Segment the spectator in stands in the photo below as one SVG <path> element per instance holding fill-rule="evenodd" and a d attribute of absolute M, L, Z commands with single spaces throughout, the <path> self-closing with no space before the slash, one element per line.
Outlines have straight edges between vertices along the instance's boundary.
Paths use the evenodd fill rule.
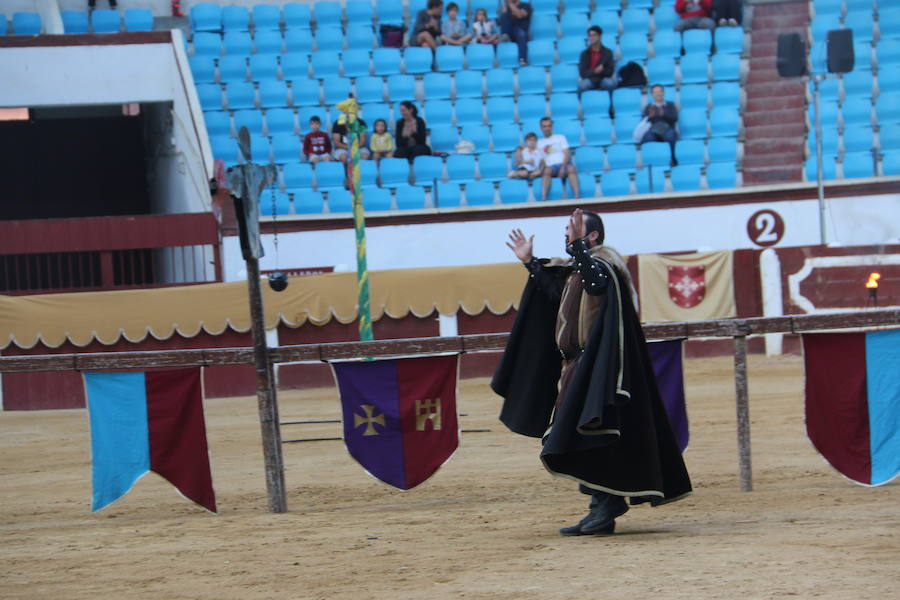
<path fill-rule="evenodd" d="M 371 137 L 369 146 L 372 158 L 377 162 L 382 158 L 389 158 L 394 156 L 395 144 L 394 139 L 391 133 L 387 131 L 387 122 L 383 119 L 377 119 L 374 124 L 374 131 Z"/>
<path fill-rule="evenodd" d="M 426 125 L 423 119 L 417 115 L 417 108 L 409 101 L 403 101 L 400 106 L 401 120 L 397 123 L 395 138 L 397 147 L 393 155 L 398 158 L 405 158 L 412 162 L 416 156 L 432 154 L 431 148 L 426 144 Z"/>
<path fill-rule="evenodd" d="M 742 4 L 741 0 L 714 0 L 714 14 L 719 26 L 739 26 L 742 22 Z"/>
<path fill-rule="evenodd" d="M 553 122 L 551 118 L 545 117 L 540 120 L 541 131 L 545 135 L 537 143 L 537 149 L 541 156 L 544 164 L 542 172 L 542 200 L 546 201 L 553 177 L 559 177 L 564 183 L 567 178 L 573 189 L 575 199 L 580 197 L 580 192 L 576 169 L 571 163 L 571 154 L 566 136 L 559 134 L 554 134 L 552 126 Z"/>
<path fill-rule="evenodd" d="M 478 43 L 496 45 L 499 41 L 499 36 L 496 24 L 493 20 L 489 20 L 485 8 L 477 8 L 475 14 L 472 26 L 472 35 L 474 40 Z"/>
<path fill-rule="evenodd" d="M 427 8 L 420 11 L 417 15 L 413 26 L 412 37 L 413 41 L 412 45 L 430 48 L 434 50 L 438 44 L 441 34 L 441 15 L 443 8 L 443 4 L 442 0 L 428 0 Z"/>
<path fill-rule="evenodd" d="M 581 54 L 579 60 L 579 73 L 581 78 L 578 84 L 579 93 L 591 89 L 613 90 L 616 86 L 615 63 L 612 51 L 602 45 L 602 28 L 595 25 L 589 28 L 587 32 L 589 45 Z"/>
<path fill-rule="evenodd" d="M 542 155 L 537 146 L 537 135 L 533 132 L 529 132 L 525 137 L 525 145 L 517 147 L 515 155 L 515 169 L 509 172 L 508 177 L 526 179 L 530 180 L 538 177 L 542 175 L 543 166 Z"/>
<path fill-rule="evenodd" d="M 681 32 L 685 30 L 698 28 L 703 29 L 715 29 L 715 21 L 711 18 L 712 10 L 712 0 L 676 0 L 675 7 L 675 11 L 680 15 L 681 19 L 674 24 L 674 31 Z"/>
<path fill-rule="evenodd" d="M 88 6 L 89 10 L 94 10 L 96 5 L 96 0 L 88 0 Z M 117 7 L 117 0 L 109 0 L 109 5 L 110 9 L 116 9 Z"/>
<path fill-rule="evenodd" d="M 530 20 L 532 12 L 532 8 L 530 4 L 516 0 L 503 0 L 501 10 L 500 25 L 501 33 L 507 36 L 509 40 L 517 44 L 520 65 L 527 65 L 527 45 L 529 37 Z"/>
<path fill-rule="evenodd" d="M 454 2 L 450 2 L 447 6 L 447 18 L 442 20 L 441 29 L 441 43 L 449 45 L 465 45 L 472 39 L 472 35 L 467 32 L 467 26 L 465 22 L 457 18 L 459 10 L 458 5 Z"/>
<path fill-rule="evenodd" d="M 320 131 L 321 121 L 318 116 L 312 116 L 309 121 L 310 132 L 304 136 L 303 147 L 303 152 L 309 161 L 314 164 L 321 161 L 326 162 L 331 160 L 332 145 L 330 137 L 327 133 Z"/>
<path fill-rule="evenodd" d="M 349 151 L 349 139 L 346 122 L 346 115 L 342 114 L 333 125 L 331 133 L 333 150 L 332 155 L 336 161 L 347 162 L 350 160 Z M 358 134 L 360 159 L 370 159 L 370 152 L 367 146 L 367 135 L 365 130 Z M 357 121 L 365 128 L 367 123 L 360 117 Z"/>
<path fill-rule="evenodd" d="M 675 144 L 678 138 L 677 129 L 678 111 L 673 102 L 664 100 L 664 89 L 661 85 L 657 84 L 650 89 L 653 101 L 644 108 L 643 115 L 650 121 L 650 127 L 643 136 L 640 143 L 656 141 L 662 141 L 670 143 L 671 159 L 670 166 L 677 166 Z"/>

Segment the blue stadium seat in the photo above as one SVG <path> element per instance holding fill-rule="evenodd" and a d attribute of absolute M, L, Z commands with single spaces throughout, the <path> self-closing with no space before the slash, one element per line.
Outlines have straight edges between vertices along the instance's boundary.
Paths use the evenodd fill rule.
<path fill-rule="evenodd" d="M 592 2 L 591 0 L 562 0 L 562 5 L 564 13 L 581 13 L 586 15 L 589 13 Z"/>
<path fill-rule="evenodd" d="M 843 178 L 857 178 L 872 177 L 876 175 L 872 152 L 868 151 L 861 151 L 859 152 L 851 152 L 845 153 L 842 159 L 843 173 Z"/>
<path fill-rule="evenodd" d="M 286 2 L 283 7 L 283 14 L 286 32 L 293 30 L 310 30 L 311 10 L 312 3 L 300 2 Z"/>
<path fill-rule="evenodd" d="M 615 89 L 613 96 L 613 103 L 615 107 L 617 118 L 626 114 L 632 116 L 639 115 L 641 109 L 642 97 L 640 88 L 620 88 Z"/>
<path fill-rule="evenodd" d="M 253 83 L 238 81 L 232 81 L 227 84 L 225 91 L 226 93 L 226 102 L 229 110 L 235 110 L 255 107 L 255 89 Z"/>
<path fill-rule="evenodd" d="M 398 210 L 420 210 L 425 208 L 425 193 L 422 187 L 406 185 L 397 186 L 396 193 L 396 201 Z"/>
<path fill-rule="evenodd" d="M 373 102 L 384 102 L 384 81 L 381 77 L 375 76 L 363 76 L 357 78 L 355 82 L 355 96 L 358 102 L 365 104 Z"/>
<path fill-rule="evenodd" d="M 603 150 L 597 147 L 584 147 L 579 149 L 576 155 L 576 165 L 579 172 L 583 172 L 592 175 L 596 175 L 602 173 L 604 169 L 605 158 Z"/>
<path fill-rule="evenodd" d="M 143 8 L 129 8 L 124 11 L 124 26 L 126 31 L 153 31 L 153 15 L 150 9 Z"/>
<path fill-rule="evenodd" d="M 739 27 L 726 27 L 722 28 L 717 28 L 714 33 L 716 52 L 720 54 L 741 54 L 743 50 L 744 38 L 744 30 Z"/>
<path fill-rule="evenodd" d="M 604 33 L 604 37 L 608 40 L 606 46 L 612 46 L 609 42 L 618 36 L 621 31 L 619 16 L 618 11 L 618 6 L 613 5 L 603 6 L 602 7 L 598 1 L 596 10 L 590 16 L 590 24 L 600 26 Z"/>
<path fill-rule="evenodd" d="M 662 32 L 672 31 L 675 23 L 679 20 L 679 16 L 674 10 L 670 10 L 671 4 L 670 7 L 662 6 L 653 11 L 653 18 L 656 36 L 657 35 Z M 679 46 L 680 44 L 680 35 L 676 34 L 679 38 Z"/>
<path fill-rule="evenodd" d="M 432 186 L 435 180 L 443 180 L 443 162 L 440 157 L 423 155 L 415 157 L 412 167 L 413 175 L 416 185 L 423 186 Z"/>
<path fill-rule="evenodd" d="M 815 12 L 816 18 L 820 18 L 826 16 L 841 16 L 843 0 L 814 0 L 812 2 Z M 871 3 L 869 3 L 869 7 L 871 8 Z"/>
<path fill-rule="evenodd" d="M 254 162 L 261 163 L 266 163 L 270 162 L 270 155 L 271 145 L 268 137 L 258 134 L 260 135 L 251 135 L 250 142 L 252 158 Z"/>
<path fill-rule="evenodd" d="M 241 55 L 225 56 L 219 59 L 219 80 L 224 83 L 228 83 L 238 81 L 247 81 L 247 61 L 245 56 Z"/>
<path fill-rule="evenodd" d="M 292 108 L 274 108 L 267 111 L 265 115 L 266 129 L 269 135 L 273 136 L 279 134 L 292 134 L 296 132 L 295 118 L 296 116 Z"/>
<path fill-rule="evenodd" d="M 614 124 L 616 135 L 617 143 L 622 143 L 632 139 L 632 133 L 637 126 L 641 119 L 640 114 L 625 112 L 627 113 L 618 112 Z"/>
<path fill-rule="evenodd" d="M 392 204 L 391 191 L 388 189 L 371 186 L 363 188 L 363 207 L 366 212 L 383 211 L 391 210 Z M 371 163 L 374 161 L 364 161 L 360 164 Z"/>
<path fill-rule="evenodd" d="M 580 198 L 591 198 L 598 197 L 596 186 L 596 178 L 591 174 L 582 172 L 578 172 L 576 176 L 578 180 L 580 189 Z M 570 199 L 574 198 L 574 190 L 571 184 L 572 178 L 567 178 L 566 182 L 567 197 Z"/>
<path fill-rule="evenodd" d="M 379 119 L 383 119 L 386 123 L 389 130 L 392 128 L 393 118 L 389 105 L 385 103 L 369 103 L 361 106 L 363 117 L 374 127 L 374 123 Z"/>
<path fill-rule="evenodd" d="M 78 34 L 87 33 L 89 28 L 88 13 L 82 10 L 62 10 L 61 15 L 64 28 L 64 32 L 68 34 Z M 5 33 L 6 25 L 4 16 L 2 25 L 4 30 L 0 34 Z"/>
<path fill-rule="evenodd" d="M 518 68 L 519 64 L 518 53 L 518 49 L 516 44 L 511 42 L 500 42 L 496 48 L 498 68 L 509 69 L 513 69 Z"/>
<path fill-rule="evenodd" d="M 542 94 L 536 94 L 534 95 L 520 95 L 517 102 L 517 109 L 519 121 L 534 120 L 546 116 L 546 100 Z"/>
<path fill-rule="evenodd" d="M 341 187 L 330 187 L 324 194 L 327 198 L 327 202 L 330 213 L 347 213 L 352 212 L 352 195 L 348 190 Z M 324 164 L 332 164 L 330 163 L 321 163 Z"/>
<path fill-rule="evenodd" d="M 571 119 L 555 118 L 553 124 L 553 132 L 565 136 L 570 147 L 574 149 L 581 146 L 581 137 L 582 133 L 581 122 L 576 119 Z"/>
<path fill-rule="evenodd" d="M 431 49 L 420 47 L 409 47 L 404 50 L 403 56 L 405 69 L 404 72 L 408 74 L 421 74 L 431 72 L 434 59 Z M 461 47 L 458 51 L 462 52 Z"/>
<path fill-rule="evenodd" d="M 199 83 L 195 85 L 202 110 L 206 111 L 211 110 L 221 110 L 223 106 L 222 99 L 222 90 L 220 85 L 215 83 Z"/>
<path fill-rule="evenodd" d="M 623 31 L 628 32 L 638 32 L 646 34 L 650 28 L 650 12 L 644 8 L 634 8 L 632 2 L 629 2 L 629 7 L 621 11 L 620 20 Z"/>
<path fill-rule="evenodd" d="M 900 93 L 881 93 L 875 104 L 875 108 L 878 123 L 887 123 L 900 122 Z M 863 118 L 866 116 L 862 107 L 865 104 L 861 104 L 860 112 L 863 112 L 859 119 L 848 120 L 846 110 L 842 107 L 845 125 L 854 122 L 862 122 L 869 123 Z M 845 107 L 849 106 L 852 99 L 848 99 L 845 104 Z"/>
<path fill-rule="evenodd" d="M 251 54 L 253 46 L 252 38 L 248 32 L 243 32 L 232 31 L 223 33 L 223 47 L 225 55 L 235 55 L 246 56 Z"/>
<path fill-rule="evenodd" d="M 872 104 L 870 100 L 866 98 L 847 98 L 841 106 L 841 114 L 844 126 L 855 124 L 861 124 L 872 125 Z M 877 120 L 884 122 L 895 121 L 900 119 L 887 119 L 888 113 L 892 112 L 895 114 L 900 108 L 890 104 L 900 102 L 900 97 L 892 97 L 883 93 L 877 100 L 876 104 Z"/>
<path fill-rule="evenodd" d="M 473 181 L 475 178 L 475 156 L 471 154 L 466 155 L 462 154 L 453 154 L 447 157 L 446 168 L 448 181 L 464 182 Z"/>
<path fill-rule="evenodd" d="M 712 79 L 719 82 L 726 81 L 738 81 L 740 78 L 740 56 L 736 54 L 717 54 L 710 60 L 712 75 Z"/>
<path fill-rule="evenodd" d="M 215 73 L 216 67 L 214 58 L 207 56 L 190 56 L 188 60 L 195 83 L 207 83 L 215 81 Z"/>
<path fill-rule="evenodd" d="M 669 165 L 671 159 L 670 148 L 668 142 L 648 142 L 640 145 L 642 163 L 645 167 L 649 165 L 660 167 Z"/>
<path fill-rule="evenodd" d="M 192 32 L 206 31 L 222 31 L 222 9 L 220 5 L 209 3 L 202 3 L 192 6 L 189 12 L 189 16 Z"/>
<path fill-rule="evenodd" d="M 252 18 L 255 31 L 258 34 L 264 31 L 278 31 L 280 27 L 280 22 L 281 16 L 279 7 L 273 4 L 257 4 L 252 7 Z"/>
<path fill-rule="evenodd" d="M 449 74 L 433 72 L 431 73 L 426 73 L 423 78 L 424 98 L 427 101 L 451 98 L 453 80 Z"/>
<path fill-rule="evenodd" d="M 312 52 L 312 48 L 313 38 L 311 32 L 307 29 L 291 29 L 286 31 L 284 36 L 285 44 L 288 53 L 303 53 L 308 54 Z"/>
<path fill-rule="evenodd" d="M 369 75 L 371 66 L 371 58 L 369 50 L 365 49 L 350 49 L 342 53 L 342 64 L 344 76 L 347 77 L 355 78 Z"/>
<path fill-rule="evenodd" d="M 437 152 L 456 152 L 456 145 L 459 141 L 459 131 L 451 125 L 440 126 L 432 127 L 429 136 L 431 140 L 431 149 Z"/>
<path fill-rule="evenodd" d="M 709 165 L 706 170 L 707 187 L 711 189 L 726 189 L 736 187 L 737 165 L 733 162 L 724 162 L 720 163 L 714 163 Z"/>
<path fill-rule="evenodd" d="M 556 16 L 558 9 L 559 0 L 535 0 L 531 3 L 534 15 L 551 15 Z M 536 19 L 532 19 L 533 22 Z"/>
<path fill-rule="evenodd" d="M 322 82 L 324 101 L 325 105 L 335 105 L 347 99 L 351 93 L 351 84 L 349 78 L 336 77 L 326 77 Z"/>
<path fill-rule="evenodd" d="M 707 142 L 707 150 L 709 157 L 710 163 L 729 162 L 733 163 L 737 161 L 737 154 L 738 148 L 737 143 L 737 139 L 732 137 L 722 137 L 718 138 L 710 138 Z M 700 140 L 683 140 L 678 142 L 677 147 L 679 162 L 686 164 L 690 164 L 687 159 L 682 159 L 682 149 L 686 144 L 691 143 L 700 142 Z M 685 157 L 689 156 L 685 153 Z"/>
<path fill-rule="evenodd" d="M 373 51 L 373 63 L 375 75 L 386 76 L 401 73 L 401 54 L 399 49 L 395 48 L 378 48 Z"/>
<path fill-rule="evenodd" d="M 464 51 L 462 46 L 446 45 L 439 45 L 435 52 L 435 61 L 438 72 L 456 72 L 463 68 L 465 57 Z M 407 54 L 410 52 L 407 49 Z"/>
<path fill-rule="evenodd" d="M 583 129 L 585 140 L 585 144 L 589 146 L 610 145 L 613 128 L 612 122 L 606 114 L 602 115 L 586 117 L 583 123 Z"/>
<path fill-rule="evenodd" d="M 248 109 L 237 110 L 233 113 L 235 133 L 239 133 L 241 127 L 246 127 L 252 136 L 259 136 L 263 134 L 263 117 L 262 112 L 253 108 Z"/>
<path fill-rule="evenodd" d="M 249 57 L 249 64 L 251 76 L 251 80 L 256 81 L 277 79 L 278 70 L 278 61 L 276 56 L 271 54 L 257 54 Z"/>
<path fill-rule="evenodd" d="M 222 48 L 222 40 L 219 34 L 207 32 L 194 33 L 192 44 L 195 56 L 220 56 Z"/>
<path fill-rule="evenodd" d="M 408 184 L 410 168 L 409 162 L 405 159 L 401 158 L 384 158 L 379 161 L 379 170 L 382 187 L 394 188 L 398 186 Z"/>
<path fill-rule="evenodd" d="M 284 107 L 288 106 L 288 92 L 286 83 L 274 79 L 260 80 L 259 87 L 259 96 L 260 100 L 259 105 L 262 108 L 271 108 Z"/>
<path fill-rule="evenodd" d="M 263 30 L 261 31 L 256 31 L 254 35 L 253 40 L 256 55 L 276 55 L 282 53 L 284 42 L 279 31 Z"/>
<path fill-rule="evenodd" d="M 437 186 L 432 191 L 432 202 L 435 208 L 448 208 L 459 207 L 461 204 L 461 193 L 459 185 L 452 182 L 448 183 L 442 182 L 438 182 Z"/>
<path fill-rule="evenodd" d="M 379 25 L 384 24 L 402 25 L 403 21 L 403 3 L 395 0 L 376 0 L 376 14 Z M 411 17 L 415 18 L 415 13 L 412 13 Z"/>
<path fill-rule="evenodd" d="M 324 201 L 321 193 L 313 191 L 310 189 L 290 189 L 288 190 L 293 196 L 293 204 L 295 214 L 322 214 L 324 207 Z"/>
<path fill-rule="evenodd" d="M 348 25 L 356 24 L 359 25 L 366 25 L 371 27 L 374 13 L 372 3 L 368 0 L 348 0 L 345 5 L 345 12 Z"/>
<path fill-rule="evenodd" d="M 360 186 L 364 189 L 375 186 L 377 185 L 378 171 L 377 166 L 377 162 L 373 160 L 362 160 L 359 162 L 360 170 Z"/>
<path fill-rule="evenodd" d="M 231 134 L 231 118 L 228 112 L 217 110 L 204 112 L 204 119 L 208 135 L 211 137 L 216 136 L 226 136 Z"/>
<path fill-rule="evenodd" d="M 900 65 L 900 39 L 881 39 L 875 49 L 876 60 L 879 72 L 883 72 L 887 69 Z M 860 62 L 860 57 L 856 56 L 856 61 Z"/>
<path fill-rule="evenodd" d="M 453 77 L 456 98 L 479 98 L 483 97 L 484 78 L 481 71 L 473 70 L 463 70 L 456 73 Z M 511 82 L 511 72 L 509 72 L 510 84 L 510 91 L 512 87 Z M 426 94 L 428 93 L 426 83 Z M 425 76 L 427 81 L 428 75 Z"/>
<path fill-rule="evenodd" d="M 316 51 L 328 51 L 337 52 L 343 49 L 344 40 L 342 28 L 338 27 L 316 27 L 315 34 Z"/>
<path fill-rule="evenodd" d="M 344 164 L 339 162 L 320 162 L 315 164 L 314 168 L 316 184 L 316 189 L 320 191 L 324 189 L 343 188 L 346 178 L 346 168 Z"/>
<path fill-rule="evenodd" d="M 550 183 L 550 187 L 546 199 L 548 201 L 557 201 L 563 199 L 563 186 L 562 181 L 558 178 L 553 178 Z M 538 198 L 538 200 L 544 200 L 539 197 L 538 187 L 536 185 L 535 190 L 535 194 Z"/>
<path fill-rule="evenodd" d="M 347 26 L 346 38 L 348 41 L 348 48 L 360 48 L 370 50 L 376 46 L 376 38 L 373 30 L 371 24 L 366 25 L 358 24 L 351 24 Z"/>
<path fill-rule="evenodd" d="M 282 173 L 285 186 L 288 189 L 311 189 L 313 182 L 313 170 L 311 164 L 298 162 L 286 164 Z"/>
<path fill-rule="evenodd" d="M 869 98 L 873 97 L 873 76 L 871 71 L 858 70 L 843 74 L 842 79 L 844 98 L 852 97 Z M 885 84 L 890 81 L 898 81 L 898 78 L 888 77 L 879 77 L 879 87 L 881 92 L 887 91 L 888 86 L 882 84 L 883 79 Z"/>
<path fill-rule="evenodd" d="M 740 84 L 735 82 L 714 82 L 711 89 L 711 93 L 712 107 L 739 109 L 740 104 L 741 90 Z"/>
<path fill-rule="evenodd" d="M 900 151 L 892 150 L 893 151 L 886 152 L 882 160 L 882 172 L 884 176 L 900 175 Z"/>
<path fill-rule="evenodd" d="M 425 104 L 425 119 L 429 126 L 433 126 L 438 125 L 443 126 L 453 124 L 453 106 L 449 100 L 428 100 Z"/>
<path fill-rule="evenodd" d="M 883 151 L 886 149 L 900 149 L 900 124 L 896 123 L 882 123 L 879 127 L 879 148 Z"/>
<path fill-rule="evenodd" d="M 482 71 L 490 69 L 494 67 L 495 53 L 494 46 L 490 44 L 471 43 L 467 46 L 465 51 L 467 68 L 469 69 Z"/>
<path fill-rule="evenodd" d="M 222 8 L 222 22 L 224 31 L 249 31 L 249 12 L 246 6 L 232 5 L 227 5 Z"/>
<path fill-rule="evenodd" d="M 550 114 L 559 118 L 578 118 L 580 107 L 578 95 L 573 93 L 557 93 L 554 87 L 554 92 L 550 97 Z"/>
<path fill-rule="evenodd" d="M 415 99 L 415 92 L 416 86 L 415 77 L 411 75 L 398 74 L 387 77 L 387 84 L 388 98 L 390 102 L 395 103 Z"/>
<path fill-rule="evenodd" d="M 519 94 L 544 94 L 546 91 L 546 70 L 542 67 L 526 66 L 518 69 L 518 84 Z M 489 93 L 492 93 L 492 88 L 489 86 Z"/>
<path fill-rule="evenodd" d="M 671 169 L 670 181 L 675 192 L 692 191 L 700 189 L 701 167 L 696 165 L 679 165 Z"/>
<path fill-rule="evenodd" d="M 559 40 L 557 44 L 557 48 L 559 56 L 560 63 L 565 64 L 578 64 L 581 53 L 585 48 L 586 43 L 582 36 L 577 37 L 565 37 Z"/>
<path fill-rule="evenodd" d="M 553 39 L 534 39 L 528 42 L 528 61 L 530 65 L 543 67 L 553 65 L 555 61 L 555 47 Z"/>
<path fill-rule="evenodd" d="M 836 124 L 832 124 L 827 126 L 823 126 L 821 131 L 822 143 L 822 152 L 828 154 L 837 154 L 838 150 L 839 134 L 839 130 Z M 808 146 L 811 153 L 815 153 L 816 143 L 815 129 L 812 129 L 808 137 Z"/>
<path fill-rule="evenodd" d="M 334 77 L 338 76 L 340 67 L 340 54 L 336 51 L 324 51 L 320 50 L 311 54 L 311 64 L 313 77 L 320 79 L 327 77 Z"/>
<path fill-rule="evenodd" d="M 679 105 L 681 109 L 688 108 L 707 108 L 709 103 L 709 88 L 704 84 L 687 84 L 681 86 L 679 92 Z"/>
<path fill-rule="evenodd" d="M 665 174 L 669 167 L 650 166 L 636 171 L 634 179 L 637 194 L 658 193 L 665 191 Z"/>
<path fill-rule="evenodd" d="M 465 195 L 467 206 L 482 206 L 494 204 L 495 190 L 493 183 L 489 181 L 473 181 L 465 183 Z"/>
<path fill-rule="evenodd" d="M 677 58 L 681 56 L 681 35 L 669 29 L 658 29 L 652 40 L 652 44 L 655 57 L 659 58 L 664 57 L 673 58 Z"/>
<path fill-rule="evenodd" d="M 91 22 L 94 33 L 118 33 L 121 29 L 121 22 L 118 10 L 112 9 L 96 9 L 91 12 Z"/>
<path fill-rule="evenodd" d="M 262 192 L 259 198 L 259 211 L 261 216 L 272 216 L 274 207 L 274 214 L 281 216 L 286 215 L 290 213 L 290 199 L 288 193 L 273 190 Z"/>
<path fill-rule="evenodd" d="M 557 36 L 558 24 L 555 17 L 540 17 L 536 18 L 532 17 L 530 27 L 530 34 L 531 40 L 555 40 Z"/>
<path fill-rule="evenodd" d="M 607 161 L 610 169 L 634 169 L 636 165 L 636 147 L 630 143 L 620 143 L 610 145 L 607 149 Z"/>
<path fill-rule="evenodd" d="M 455 108 L 456 124 L 459 126 L 477 124 L 482 124 L 484 120 L 483 113 L 483 104 L 480 99 L 464 98 L 456 100 Z"/>
<path fill-rule="evenodd" d="M 853 30 L 853 38 L 855 42 L 872 42 L 874 35 L 874 21 L 872 17 L 872 12 L 870 11 L 850 11 L 844 18 L 844 27 Z"/>
<path fill-rule="evenodd" d="M 630 32 L 626 29 L 626 33 L 622 34 L 619 39 L 619 55 L 622 59 L 619 62 L 623 64 L 628 61 L 640 61 L 644 59 L 648 56 L 648 39 L 646 33 Z"/>
<path fill-rule="evenodd" d="M 490 181 L 500 181 L 506 179 L 509 170 L 507 158 L 505 153 L 495 152 L 486 152 L 479 155 L 478 160 L 478 167 L 480 179 Z"/>
<path fill-rule="evenodd" d="M 682 84 L 689 83 L 707 83 L 709 79 L 709 65 L 708 56 L 701 54 L 694 54 L 683 57 L 680 62 L 681 77 L 680 81 Z"/>
<path fill-rule="evenodd" d="M 482 124 L 479 123 L 475 124 L 467 124 L 463 125 L 460 135 L 461 139 L 467 140 L 473 143 L 474 147 L 474 153 L 478 154 L 486 152 L 490 150 L 490 129 Z"/>
<path fill-rule="evenodd" d="M 284 79 L 291 81 L 305 81 L 309 76 L 309 62 L 308 55 L 302 53 L 288 54 L 281 56 L 281 66 Z"/>
<path fill-rule="evenodd" d="M 513 78 L 514 71 L 510 69 L 500 68 L 488 70 L 485 75 L 488 97 L 501 96 L 512 96 L 514 91 Z M 540 69 L 542 73 L 544 69 Z"/>
<path fill-rule="evenodd" d="M 560 26 L 563 39 L 570 37 L 584 38 L 587 30 L 590 25 L 587 13 L 578 11 L 572 11 L 567 9 L 560 17 Z"/>
<path fill-rule="evenodd" d="M 530 198 L 529 182 L 521 179 L 507 179 L 500 182 L 499 191 L 501 204 L 511 204 L 528 202 Z"/>
<path fill-rule="evenodd" d="M 592 116 L 601 116 L 608 117 L 610 105 L 610 95 L 608 91 L 594 90 L 590 90 L 584 92 L 581 96 L 581 102 L 582 112 L 585 118 Z"/>
<path fill-rule="evenodd" d="M 551 67 L 551 88 L 554 93 L 565 92 L 574 92 L 578 89 L 579 75 L 578 66 L 567 64 L 559 64 Z"/>
<path fill-rule="evenodd" d="M 301 139 L 292 134 L 277 134 L 272 136 L 272 151 L 275 163 L 281 164 L 299 161 L 301 152 Z"/>
<path fill-rule="evenodd" d="M 491 126 L 492 148 L 494 152 L 512 152 L 521 143 L 519 128 L 512 123 L 497 123 Z"/>
<path fill-rule="evenodd" d="M 340 27 L 342 18 L 342 8 L 339 2 L 331 1 L 327 1 L 319 0 L 313 6 L 313 13 L 317 29 L 323 27 Z"/>
<path fill-rule="evenodd" d="M 823 154 L 822 159 L 822 174 L 823 180 L 831 180 L 836 179 L 836 171 L 835 160 L 836 156 L 833 154 Z M 808 181 L 817 181 L 816 166 L 816 158 L 813 154 L 807 160 L 805 164 L 805 173 Z"/>
<path fill-rule="evenodd" d="M 665 86 L 669 86 L 675 84 L 675 69 L 676 65 L 673 57 L 667 56 L 659 56 L 659 57 L 648 59 L 645 70 L 648 81 L 652 85 L 659 84 Z"/>
<path fill-rule="evenodd" d="M 680 139 L 695 139 L 707 137 L 707 121 L 706 110 L 703 108 L 695 108 L 687 107 L 682 109 L 679 115 L 678 126 Z"/>
<path fill-rule="evenodd" d="M 687 56 L 696 54 L 703 55 L 709 55 L 711 52 L 711 46 L 712 40 L 710 30 L 702 29 L 688 29 L 682 33 L 683 47 Z"/>

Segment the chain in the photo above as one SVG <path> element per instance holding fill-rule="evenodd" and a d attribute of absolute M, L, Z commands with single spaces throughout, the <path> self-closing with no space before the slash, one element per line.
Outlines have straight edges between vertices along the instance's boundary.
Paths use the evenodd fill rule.
<path fill-rule="evenodd" d="M 278 269 L 280 263 L 279 258 L 277 224 L 277 199 L 275 190 L 271 188 L 272 210 L 272 219 L 273 241 L 275 257 L 275 268 Z"/>

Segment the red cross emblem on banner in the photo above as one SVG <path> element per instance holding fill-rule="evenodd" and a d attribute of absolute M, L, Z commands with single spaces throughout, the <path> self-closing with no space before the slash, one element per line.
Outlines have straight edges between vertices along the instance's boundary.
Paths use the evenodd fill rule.
<path fill-rule="evenodd" d="M 702 264 L 698 266 L 668 266 L 668 290 L 670 299 L 678 306 L 684 308 L 692 308 L 702 302 L 706 293 L 705 268 Z"/>

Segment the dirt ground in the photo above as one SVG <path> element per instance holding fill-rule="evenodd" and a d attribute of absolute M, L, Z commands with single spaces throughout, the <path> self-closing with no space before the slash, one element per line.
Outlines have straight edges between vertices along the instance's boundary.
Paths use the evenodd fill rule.
<path fill-rule="evenodd" d="M 510 434 L 496 419 L 499 403 L 483 379 L 460 382 L 461 427 L 491 432 L 464 434 L 458 454 L 429 481 L 409 493 L 392 490 L 364 473 L 337 441 L 286 444 L 285 451 L 289 514 L 268 514 L 255 397 L 208 401 L 206 412 L 220 516 L 211 515 L 178 496 L 170 485 L 151 473 L 121 500 L 97 514 L 90 514 L 90 446 L 86 411 L 0 412 L 0 597 L 7 599 L 359 599 L 482 598 L 486 599 L 685 598 L 900 598 L 900 482 L 869 489 L 845 481 L 818 456 L 805 437 L 802 407 L 802 365 L 798 357 L 750 358 L 750 379 L 754 492 L 739 492 L 731 358 L 689 360 L 685 366 L 692 439 L 685 457 L 696 489 L 692 497 L 660 508 L 636 507 L 619 520 L 616 536 L 563 538 L 556 530 L 581 518 L 586 502 L 571 482 L 551 477 L 538 463 L 538 441 Z M 339 410 L 334 389 L 280 393 L 282 420 L 338 418 Z M 339 424 L 285 426 L 284 438 L 340 436 Z"/>

